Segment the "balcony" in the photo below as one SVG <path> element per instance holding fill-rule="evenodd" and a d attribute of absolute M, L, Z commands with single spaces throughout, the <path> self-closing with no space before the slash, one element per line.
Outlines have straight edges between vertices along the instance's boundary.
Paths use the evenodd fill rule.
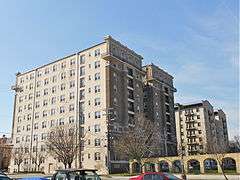
<path fill-rule="evenodd" d="M 187 125 L 186 129 L 189 130 L 197 130 L 197 127 L 193 126 L 189 126 L 189 128 Z"/>

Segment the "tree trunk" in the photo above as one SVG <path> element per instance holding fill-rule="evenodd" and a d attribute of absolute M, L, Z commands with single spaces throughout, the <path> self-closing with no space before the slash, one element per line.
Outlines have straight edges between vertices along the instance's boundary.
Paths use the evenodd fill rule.
<path fill-rule="evenodd" d="M 20 164 L 18 164 L 18 173 L 20 170 Z"/>
<path fill-rule="evenodd" d="M 73 163 L 68 163 L 68 168 L 71 168 L 71 164 Z"/>
<path fill-rule="evenodd" d="M 64 163 L 64 168 L 67 169 L 67 163 Z"/>
<path fill-rule="evenodd" d="M 220 166 L 222 173 L 225 179 L 225 180 L 229 180 L 228 179 L 224 171 L 223 164 L 221 162 Z"/>

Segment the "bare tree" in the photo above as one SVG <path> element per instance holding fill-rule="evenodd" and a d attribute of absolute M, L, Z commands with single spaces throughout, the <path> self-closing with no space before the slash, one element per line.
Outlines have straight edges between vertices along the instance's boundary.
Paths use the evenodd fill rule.
<path fill-rule="evenodd" d="M 18 167 L 18 173 L 20 170 L 20 165 L 22 164 L 25 157 L 24 147 L 22 146 L 21 146 L 17 148 L 12 151 L 12 157 L 15 163 Z"/>
<path fill-rule="evenodd" d="M 143 158 L 148 158 L 157 156 L 159 154 L 161 146 L 160 145 L 161 140 L 161 136 L 158 124 L 151 121 L 147 119 L 142 115 L 140 115 L 135 121 L 134 125 L 126 128 L 126 130 L 115 139 L 114 143 L 114 147 L 116 150 L 116 152 L 118 152 L 123 156 L 129 159 L 130 160 L 136 160 L 139 165 L 141 170 L 144 165 L 142 161 Z"/>
<path fill-rule="evenodd" d="M 236 147 L 238 153 L 239 151 L 240 153 L 240 136 L 238 135 L 236 136 L 234 136 L 233 141 Z"/>
<path fill-rule="evenodd" d="M 36 168 L 35 169 L 35 170 L 40 171 L 40 167 L 42 163 L 43 165 L 46 155 L 46 153 L 44 152 L 37 152 L 36 154 L 32 155 L 32 159 L 33 163 L 38 167 Z"/>
<path fill-rule="evenodd" d="M 76 128 L 69 126 L 59 126 L 53 129 L 52 129 L 45 143 L 47 147 L 49 153 L 54 157 L 63 163 L 65 168 L 71 168 L 71 166 L 75 156 L 76 156 L 78 148 L 78 145 L 76 140 L 77 136 L 76 133 Z"/>
<path fill-rule="evenodd" d="M 217 145 L 214 143 L 209 143 L 207 144 L 209 151 L 210 152 L 214 155 L 213 156 L 217 161 L 220 167 L 222 174 L 226 180 L 228 180 L 228 179 L 224 170 L 224 164 L 223 160 L 227 152 L 225 150 L 221 145 Z"/>

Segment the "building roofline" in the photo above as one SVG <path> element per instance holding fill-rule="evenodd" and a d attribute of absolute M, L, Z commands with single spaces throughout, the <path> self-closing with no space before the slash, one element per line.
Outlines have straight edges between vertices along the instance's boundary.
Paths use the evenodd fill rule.
<path fill-rule="evenodd" d="M 150 66 L 154 67 L 163 72 L 169 76 L 173 79 L 175 78 L 166 71 L 161 68 L 153 63 L 149 64 L 147 64 L 141 67 L 144 68 L 148 66 Z"/>
<path fill-rule="evenodd" d="M 78 55 L 81 53 L 90 49 L 96 47 L 105 43 L 107 42 L 102 42 L 100 43 L 99 43 L 95 45 L 89 47 L 75 53 L 70 54 L 70 55 L 65 56 L 61 58 L 48 63 L 34 68 L 31 70 L 29 70 L 25 72 L 21 73 L 22 72 L 18 72 L 17 71 L 16 76 L 19 77 L 26 74 L 37 70 L 44 67 L 55 63 L 62 60 L 73 56 Z"/>

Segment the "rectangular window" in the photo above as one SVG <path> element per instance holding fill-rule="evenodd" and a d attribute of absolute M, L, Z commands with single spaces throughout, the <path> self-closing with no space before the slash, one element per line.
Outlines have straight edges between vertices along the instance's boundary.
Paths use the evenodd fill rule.
<path fill-rule="evenodd" d="M 100 80 L 100 73 L 95 73 L 95 80 Z"/>
<path fill-rule="evenodd" d="M 100 67 L 100 61 L 96 61 L 94 62 L 95 68 L 95 69 Z"/>
<path fill-rule="evenodd" d="M 100 98 L 95 98 L 94 103 L 95 101 L 95 106 L 99 106 L 100 104 Z"/>
<path fill-rule="evenodd" d="M 95 141 L 94 145 L 95 143 L 95 146 L 100 146 L 101 144 L 101 140 L 99 139 L 95 139 L 94 143 Z"/>
<path fill-rule="evenodd" d="M 85 98 L 85 90 L 83 89 L 84 90 L 80 90 L 80 100 L 86 99 Z"/>
<path fill-rule="evenodd" d="M 74 104 L 70 104 L 69 107 L 69 111 L 74 111 Z"/>
<path fill-rule="evenodd" d="M 95 57 L 100 56 L 100 49 L 96 49 L 94 52 Z"/>
<path fill-rule="evenodd" d="M 70 86 L 68 87 L 72 88 L 75 87 L 75 82 L 74 81 L 70 81 Z"/>
<path fill-rule="evenodd" d="M 81 66 L 83 67 L 80 67 L 80 76 L 86 75 L 85 74 L 85 66 Z"/>
<path fill-rule="evenodd" d="M 101 118 L 101 114 L 100 111 L 96 111 L 95 114 L 95 119 L 97 119 Z"/>
<path fill-rule="evenodd" d="M 80 78 L 80 88 L 85 87 L 85 78 Z"/>
<path fill-rule="evenodd" d="M 84 64 L 85 62 L 85 55 L 81 55 L 80 58 L 80 64 Z"/>
<path fill-rule="evenodd" d="M 75 75 L 75 70 L 70 70 L 70 77 L 76 76 Z"/>
<path fill-rule="evenodd" d="M 94 132 L 100 132 L 101 131 L 100 126 L 99 124 L 95 124 L 94 127 Z"/>
<path fill-rule="evenodd" d="M 101 92 L 100 91 L 100 85 L 97 85 L 93 88 L 95 89 L 95 93 Z"/>

